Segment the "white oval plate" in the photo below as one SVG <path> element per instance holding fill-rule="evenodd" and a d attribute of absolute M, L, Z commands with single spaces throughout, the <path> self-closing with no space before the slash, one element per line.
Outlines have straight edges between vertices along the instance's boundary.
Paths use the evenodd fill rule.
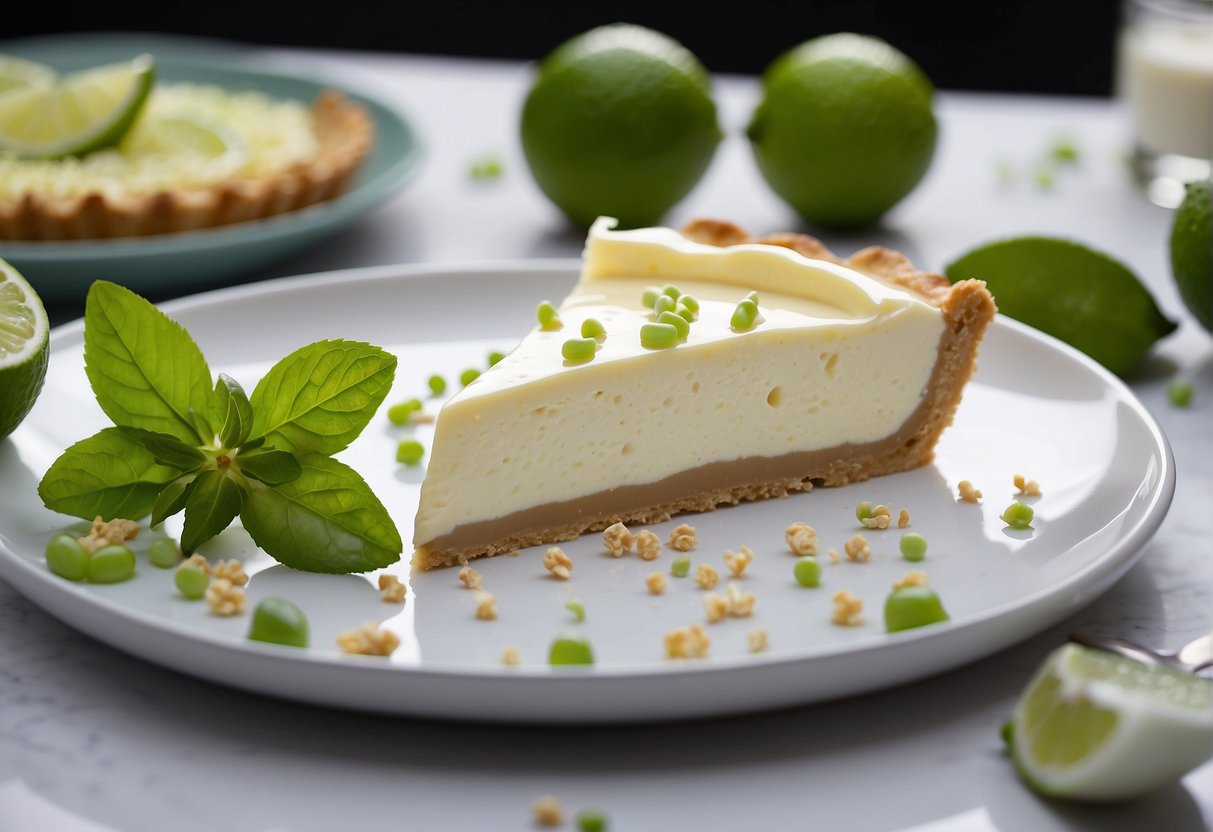
<path fill-rule="evenodd" d="M 1055 340 L 1009 320 L 998 320 L 983 345 L 980 368 L 931 466 L 861 484 L 684 517 L 653 527 L 663 540 L 679 521 L 697 526 L 699 543 L 692 560 L 722 567 L 722 552 L 746 544 L 758 555 L 740 584 L 758 597 L 753 617 L 710 625 L 711 659 L 673 662 L 664 659 L 663 634 L 673 627 L 704 622 L 701 592 L 690 579 L 674 579 L 660 598 L 647 593 L 643 577 L 656 569 L 667 571 L 675 554 L 666 548 L 655 562 L 607 557 L 596 534 L 564 546 L 576 564 L 571 582 L 548 578 L 538 549 L 476 563 L 500 607 L 498 621 L 476 620 L 473 597 L 449 570 L 409 575 L 406 557 L 391 570 L 411 583 L 405 605 L 380 602 L 372 576 L 323 576 L 290 571 L 256 550 L 243 530 L 232 528 L 202 549 L 209 558 L 239 556 L 250 573 L 249 608 L 266 595 L 284 596 L 303 608 L 311 622 L 312 646 L 302 650 L 246 641 L 249 615 L 221 619 L 175 593 L 172 572 L 153 568 L 144 554 L 153 532 L 133 541 L 141 561 L 136 579 L 109 587 L 70 583 L 47 572 L 41 553 L 47 539 L 73 522 L 40 506 L 35 485 L 63 448 L 107 425 L 83 374 L 80 321 L 55 329 L 47 386 L 29 418 L 0 449 L 0 574 L 37 604 L 89 636 L 173 669 L 236 687 L 307 702 L 405 715 L 548 722 L 613 722 L 735 713 L 855 694 L 924 677 L 985 656 L 1041 630 L 1096 598 L 1127 570 L 1164 517 L 1174 490 L 1174 463 L 1159 427 L 1124 385 L 1084 356 Z M 336 272 L 217 291 L 163 305 L 195 335 L 215 372 L 227 371 L 250 389 L 271 363 L 299 346 L 323 338 L 359 338 L 388 347 L 401 357 L 391 402 L 421 394 L 431 372 L 453 379 L 466 367 L 482 367 L 490 349 L 507 349 L 531 325 L 537 300 L 563 297 L 575 279 L 575 263 L 547 262 L 468 267 L 387 267 Z M 897 529 L 867 533 L 874 553 L 871 563 L 826 565 L 822 589 L 797 587 L 782 530 L 797 519 L 816 526 L 823 546 L 837 548 L 858 530 L 852 509 L 860 499 L 911 510 L 912 528 L 930 541 L 926 561 L 912 565 L 899 558 Z M 394 445 L 411 433 L 428 446 L 432 427 L 395 428 L 380 413 L 343 458 L 363 474 L 391 511 L 408 545 L 422 472 L 395 464 Z M 910 568 L 925 570 L 953 618 L 947 623 L 889 636 L 884 631 L 881 608 L 892 583 Z M 402 644 L 390 659 L 345 656 L 334 646 L 337 633 L 371 619 L 397 632 Z M 997 517 L 1013 498 L 1016 472 L 1041 482 L 1033 532 L 1010 531 Z M 569 628 L 586 633 L 598 659 L 592 668 L 547 668 L 550 639 Z M 831 625 L 831 594 L 843 587 L 865 600 L 863 626 Z M 970 479 L 986 496 L 978 505 L 956 502 L 956 483 Z M 770 650 L 750 655 L 746 635 L 758 626 L 769 632 Z M 578 626 L 563 605 L 574 596 L 584 603 L 589 619 Z M 517 646 L 524 665 L 505 669 L 499 659 L 505 645 Z"/>

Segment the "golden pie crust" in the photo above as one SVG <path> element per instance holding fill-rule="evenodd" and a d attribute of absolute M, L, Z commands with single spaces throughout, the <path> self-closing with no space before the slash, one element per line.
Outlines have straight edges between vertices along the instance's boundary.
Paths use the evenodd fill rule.
<path fill-rule="evenodd" d="M 17 201 L 0 201 L 0 241 L 55 241 L 139 237 L 218 227 L 279 215 L 336 197 L 345 192 L 374 144 L 374 126 L 366 108 L 331 89 L 318 96 L 311 109 L 318 148 L 314 157 L 258 178 L 234 177 L 202 189 L 168 190 L 142 195 L 107 195 L 99 192 L 68 198 L 29 193 Z"/>

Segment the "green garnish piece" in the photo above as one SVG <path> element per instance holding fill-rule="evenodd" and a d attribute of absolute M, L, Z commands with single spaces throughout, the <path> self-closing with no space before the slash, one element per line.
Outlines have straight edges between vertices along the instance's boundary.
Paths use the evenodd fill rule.
<path fill-rule="evenodd" d="M 744 298 L 753 302 L 757 306 L 760 304 L 759 293 L 756 291 L 750 291 Z"/>
<path fill-rule="evenodd" d="M 662 290 L 662 293 L 675 301 L 679 299 L 682 293 L 677 287 L 671 284 L 667 284 Z"/>
<path fill-rule="evenodd" d="M 492 367 L 501 361 L 505 356 L 504 352 L 496 351 L 489 352 L 487 359 L 487 363 L 488 367 Z"/>
<path fill-rule="evenodd" d="M 578 832 L 605 832 L 608 828 L 608 820 L 606 814 L 600 809 L 589 807 L 579 811 L 576 817 Z"/>
<path fill-rule="evenodd" d="M 562 344 L 561 354 L 569 363 L 583 363 L 592 359 L 596 352 L 598 343 L 593 337 L 568 339 Z"/>
<path fill-rule="evenodd" d="M 54 536 L 48 543 L 45 552 L 45 556 L 48 570 L 54 574 L 71 581 L 82 581 L 86 575 L 89 556 L 77 539 L 66 533 Z"/>
<path fill-rule="evenodd" d="M 575 598 L 570 600 L 565 604 L 565 608 L 571 612 L 578 623 L 586 621 L 586 611 L 583 602 Z"/>
<path fill-rule="evenodd" d="M 1043 191 L 1049 191 L 1054 187 L 1056 180 L 1053 170 L 1047 167 L 1038 167 L 1035 171 L 1033 176 L 1034 182 L 1039 189 Z"/>
<path fill-rule="evenodd" d="M 673 312 L 676 307 L 676 302 L 666 294 L 662 294 L 656 300 L 653 306 L 653 311 L 655 318 L 664 312 Z"/>
<path fill-rule="evenodd" d="M 649 286 L 642 292 L 642 303 L 645 308 L 652 309 L 657 299 L 662 293 L 662 288 L 654 286 Z"/>
<path fill-rule="evenodd" d="M 541 329 L 545 331 L 557 331 L 563 327 L 563 323 L 557 311 L 552 303 L 548 300 L 544 300 L 539 303 L 536 310 L 536 316 Z"/>
<path fill-rule="evenodd" d="M 447 383 L 444 377 L 435 373 L 427 379 L 427 384 L 433 396 L 440 396 L 447 390 Z"/>
<path fill-rule="evenodd" d="M 473 178 L 479 180 L 486 180 L 498 178 L 503 174 L 503 166 L 501 160 L 496 157 L 490 156 L 479 160 L 474 161 L 469 168 L 469 175 Z"/>
<path fill-rule="evenodd" d="M 671 564 L 670 571 L 674 577 L 684 578 L 689 574 L 692 562 L 690 557 L 685 555 L 675 558 Z"/>
<path fill-rule="evenodd" d="M 648 323 L 641 326 L 640 337 L 642 346 L 648 349 L 667 349 L 676 346 L 679 336 L 678 330 L 673 325 L 665 323 Z"/>
<path fill-rule="evenodd" d="M 328 457 L 346 448 L 364 429 L 391 389 L 397 358 L 370 344 L 339 340 L 321 341 L 297 350 L 270 368 L 249 397 L 231 377 L 220 376 L 216 384 L 199 348 L 182 327 L 135 293 L 109 282 L 97 281 L 90 287 L 85 310 L 84 348 L 88 378 L 100 405 L 116 425 L 69 447 L 50 467 L 38 487 L 47 508 L 91 520 L 95 516 L 140 518 L 152 513 L 153 526 L 185 510 L 181 547 L 188 553 L 221 532 L 238 514 L 257 545 L 285 565 L 307 571 L 368 571 L 397 561 L 403 545 L 388 512 L 356 473 Z M 101 580 L 124 580 L 127 556 L 114 553 L 92 567 Z M 341 470 L 340 485 L 314 472 Z"/>
<path fill-rule="evenodd" d="M 682 318 L 689 323 L 694 321 L 697 318 L 696 313 L 680 301 L 675 308 L 675 314 Z"/>
<path fill-rule="evenodd" d="M 425 448 L 420 442 L 414 439 L 403 439 L 398 444 L 396 454 L 396 462 L 410 466 L 414 466 L 419 464 L 425 453 Z"/>
<path fill-rule="evenodd" d="M 865 519 L 870 519 L 873 515 L 873 511 L 874 507 L 870 501 L 862 501 L 856 505 L 854 512 L 856 518 L 861 524 Z"/>
<path fill-rule="evenodd" d="M 1179 408 L 1185 408 L 1189 406 L 1193 397 L 1193 387 L 1191 383 L 1185 379 L 1177 378 L 1168 383 L 1167 394 L 1172 405 Z"/>
<path fill-rule="evenodd" d="M 884 614 L 886 630 L 891 633 L 947 621 L 949 617 L 935 591 L 925 586 L 908 586 L 894 590 L 885 601 Z"/>
<path fill-rule="evenodd" d="M 309 627 L 307 618 L 300 608 L 287 600 L 276 597 L 267 597 L 260 601 L 254 609 L 247 638 L 251 640 L 296 647 L 307 647 L 309 642 Z"/>
<path fill-rule="evenodd" d="M 679 297 L 678 302 L 687 308 L 696 316 L 700 310 L 700 304 L 696 297 L 689 294 L 684 294 Z"/>
<path fill-rule="evenodd" d="M 677 330 L 679 339 L 684 339 L 689 335 L 690 329 L 690 324 L 681 316 L 673 312 L 663 312 L 658 316 L 657 323 L 671 325 Z"/>
<path fill-rule="evenodd" d="M 1030 528 L 1034 517 L 1034 509 L 1021 501 L 1016 501 L 1005 509 L 1000 518 L 1012 528 L 1021 530 Z"/>
<path fill-rule="evenodd" d="M 178 544 L 173 540 L 166 538 L 159 538 L 151 543 L 148 552 L 149 560 L 153 566 L 164 569 L 173 568 L 180 562 L 182 556 Z"/>
<path fill-rule="evenodd" d="M 591 338 L 599 342 L 606 340 L 606 330 L 602 323 L 596 319 L 592 318 L 588 318 L 583 321 L 581 328 L 581 334 L 583 338 Z"/>
<path fill-rule="evenodd" d="M 177 568 L 174 578 L 174 583 L 183 596 L 190 600 L 197 600 L 203 597 L 210 580 L 209 574 L 198 567 L 191 564 L 187 561 Z"/>
<path fill-rule="evenodd" d="M 136 560 L 134 552 L 124 545 L 109 545 L 93 553 L 88 559 L 85 578 L 91 583 L 108 584 L 123 582 L 135 576 Z"/>
<path fill-rule="evenodd" d="M 594 663 L 593 651 L 589 642 L 584 636 L 576 633 L 565 633 L 552 641 L 549 652 L 549 665 L 588 665 Z"/>
<path fill-rule="evenodd" d="M 396 404 L 389 407 L 387 414 L 389 421 L 393 424 L 399 426 L 407 425 L 413 413 L 421 410 L 423 406 L 419 399 L 414 398 Z"/>
<path fill-rule="evenodd" d="M 474 368 L 468 368 L 461 373 L 459 378 L 461 386 L 465 387 L 474 381 L 481 375 L 480 371 Z"/>
<path fill-rule="evenodd" d="M 903 535 L 899 542 L 899 547 L 902 555 L 905 560 L 913 562 L 918 562 L 923 560 L 927 551 L 927 540 L 920 534 L 912 532 Z"/>
<path fill-rule="evenodd" d="M 798 585 L 805 588 L 814 588 L 820 586 L 821 566 L 814 556 L 804 556 L 797 559 L 793 568 L 794 577 Z"/>
<path fill-rule="evenodd" d="M 1072 164 L 1077 162 L 1080 157 L 1080 152 L 1078 146 L 1071 137 L 1060 137 L 1055 140 L 1050 148 L 1049 154 L 1054 161 L 1063 164 Z"/>
<path fill-rule="evenodd" d="M 730 325 L 733 330 L 739 332 L 748 331 L 754 327 L 758 312 L 758 307 L 753 301 L 747 298 L 741 301 L 737 306 L 731 317 Z"/>

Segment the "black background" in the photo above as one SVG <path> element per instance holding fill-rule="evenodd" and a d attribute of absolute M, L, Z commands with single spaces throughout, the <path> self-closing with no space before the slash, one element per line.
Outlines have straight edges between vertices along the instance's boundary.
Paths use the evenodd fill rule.
<path fill-rule="evenodd" d="M 1024 2 L 923 2 L 883 0 L 781 0 L 704 0 L 694 3 L 569 1 L 565 2 L 457 0 L 446 2 L 373 2 L 369 0 L 301 0 L 291 3 L 250 0 L 153 1 L 60 0 L 20 4 L 21 16 L 6 15 L 0 38 L 74 31 L 128 31 L 161 32 L 228 38 L 256 43 L 536 60 L 566 38 L 597 25 L 621 20 L 650 26 L 683 42 L 714 72 L 758 72 L 781 51 L 815 35 L 849 30 L 882 37 L 915 59 L 940 88 L 951 89 L 1108 96 L 1112 91 L 1114 43 L 1121 5 L 1113 0 L 1028 0 Z"/>

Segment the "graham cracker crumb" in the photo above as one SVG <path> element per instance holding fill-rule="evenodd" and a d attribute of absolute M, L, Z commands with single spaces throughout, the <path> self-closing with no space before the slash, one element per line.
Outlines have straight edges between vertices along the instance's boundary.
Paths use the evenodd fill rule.
<path fill-rule="evenodd" d="M 862 520 L 862 524 L 869 529 L 876 529 L 880 530 L 887 529 L 891 522 L 891 516 L 889 508 L 885 505 L 881 504 L 874 507 L 872 516 Z"/>
<path fill-rule="evenodd" d="M 407 587 L 399 579 L 396 575 L 388 574 L 379 575 L 378 584 L 381 600 L 386 603 L 399 603 L 403 601 L 407 591 Z"/>
<path fill-rule="evenodd" d="M 496 596 L 486 591 L 477 590 L 476 601 L 475 617 L 480 620 L 496 620 L 498 616 Z"/>
<path fill-rule="evenodd" d="M 77 541 L 90 556 L 106 546 L 120 544 L 135 537 L 138 533 L 139 527 L 137 522 L 121 518 L 115 518 L 107 522 L 98 514 L 93 521 L 90 530 L 87 535 L 77 538 Z"/>
<path fill-rule="evenodd" d="M 213 576 L 217 579 L 225 579 L 231 582 L 235 586 L 243 586 L 247 584 L 249 579 L 243 568 L 242 563 L 238 560 L 233 559 L 229 560 L 218 560 L 212 570 Z"/>
<path fill-rule="evenodd" d="M 899 513 L 897 524 L 899 528 L 904 529 L 910 525 L 910 511 L 906 508 L 902 508 Z"/>
<path fill-rule="evenodd" d="M 1041 489 L 1037 481 L 1033 480 L 1026 480 L 1022 474 L 1016 473 L 1013 478 L 1013 483 L 1019 495 L 1038 497 L 1042 495 Z"/>
<path fill-rule="evenodd" d="M 834 608 L 831 620 L 834 625 L 851 627 L 860 625 L 863 621 L 860 617 L 863 605 L 862 600 L 843 588 L 836 592 L 832 598 Z"/>
<path fill-rule="evenodd" d="M 480 573 L 470 566 L 464 566 L 459 572 L 457 576 L 459 580 L 463 583 L 465 589 L 476 590 L 482 586 L 482 577 Z"/>
<path fill-rule="evenodd" d="M 719 579 L 719 574 L 715 568 L 707 564 L 700 564 L 696 569 L 694 575 L 694 581 L 701 589 L 710 590 L 714 588 L 717 584 Z"/>
<path fill-rule="evenodd" d="M 818 542 L 816 530 L 812 527 L 802 522 L 796 522 L 785 529 L 785 541 L 793 553 L 798 556 L 815 556 L 818 551 Z"/>
<path fill-rule="evenodd" d="M 337 636 L 337 644 L 344 653 L 372 656 L 390 656 L 400 643 L 399 637 L 392 631 L 385 629 L 381 629 L 375 621 L 366 621 L 355 629 L 344 631 Z"/>
<path fill-rule="evenodd" d="M 963 480 L 958 483 L 958 493 L 960 502 L 973 503 L 977 503 L 983 496 L 981 491 L 974 488 L 971 482 L 967 480 Z"/>
<path fill-rule="evenodd" d="M 750 653 L 758 653 L 767 650 L 769 645 L 769 638 L 767 630 L 761 628 L 757 628 L 750 631 L 747 635 L 748 648 Z"/>
<path fill-rule="evenodd" d="M 928 577 L 924 572 L 917 570 L 911 570 L 893 584 L 893 589 L 895 590 L 907 587 L 925 586 L 928 582 Z"/>
<path fill-rule="evenodd" d="M 501 657 L 501 662 L 504 666 L 511 667 L 515 667 L 521 665 L 522 661 L 520 654 L 516 647 L 512 645 L 507 645 L 503 650 Z"/>
<path fill-rule="evenodd" d="M 664 642 L 667 658 L 672 659 L 706 658 L 709 652 L 711 640 L 707 632 L 698 625 L 692 625 L 688 627 L 680 627 L 670 631 L 664 636 Z"/>
<path fill-rule="evenodd" d="M 603 530 L 603 539 L 606 550 L 615 558 L 619 558 L 633 550 L 635 539 L 633 535 L 623 523 L 617 522 Z"/>
<path fill-rule="evenodd" d="M 670 548 L 683 553 L 689 551 L 695 547 L 697 543 L 696 532 L 695 528 L 685 523 L 674 528 L 670 535 L 667 544 Z"/>
<path fill-rule="evenodd" d="M 198 569 L 205 574 L 211 574 L 210 564 L 205 557 L 197 553 L 193 553 L 179 564 L 178 569 L 189 567 Z"/>
<path fill-rule="evenodd" d="M 869 562 L 871 555 L 871 551 L 867 539 L 861 534 L 856 534 L 844 544 L 844 550 L 849 560 L 853 562 Z"/>
<path fill-rule="evenodd" d="M 726 597 L 714 593 L 710 593 L 704 596 L 703 604 L 708 623 L 716 623 L 725 617 L 729 611 L 729 603 Z"/>
<path fill-rule="evenodd" d="M 560 803 L 553 795 L 542 795 L 533 802 L 532 809 L 535 822 L 539 827 L 558 827 L 563 825 L 564 821 L 563 809 Z"/>
<path fill-rule="evenodd" d="M 656 595 L 662 594 L 666 588 L 668 583 L 665 574 L 659 571 L 648 574 L 646 578 L 646 585 L 650 593 Z"/>
<path fill-rule="evenodd" d="M 730 617 L 747 617 L 751 615 L 757 597 L 751 592 L 743 592 L 735 582 L 730 582 L 727 588 L 728 610 Z"/>
<path fill-rule="evenodd" d="M 826 551 L 829 557 L 832 565 L 838 565 L 841 561 L 841 557 L 837 549 L 831 548 Z"/>
<path fill-rule="evenodd" d="M 245 596 L 244 591 L 225 578 L 215 578 L 209 584 L 205 593 L 205 598 L 212 614 L 221 617 L 230 617 L 243 612 L 245 604 Z"/>
<path fill-rule="evenodd" d="M 754 560 L 754 553 L 747 546 L 741 546 L 736 554 L 730 550 L 726 550 L 723 557 L 724 562 L 727 567 L 734 577 L 741 577 L 750 563 Z"/>
<path fill-rule="evenodd" d="M 661 547 L 660 539 L 656 534 L 648 530 L 643 530 L 635 534 L 635 542 L 636 550 L 641 559 L 648 561 L 654 560 L 659 556 Z"/>
<path fill-rule="evenodd" d="M 574 565 L 571 559 L 560 547 L 551 547 L 546 552 L 543 558 L 543 564 L 546 570 L 559 580 L 569 580 Z"/>

